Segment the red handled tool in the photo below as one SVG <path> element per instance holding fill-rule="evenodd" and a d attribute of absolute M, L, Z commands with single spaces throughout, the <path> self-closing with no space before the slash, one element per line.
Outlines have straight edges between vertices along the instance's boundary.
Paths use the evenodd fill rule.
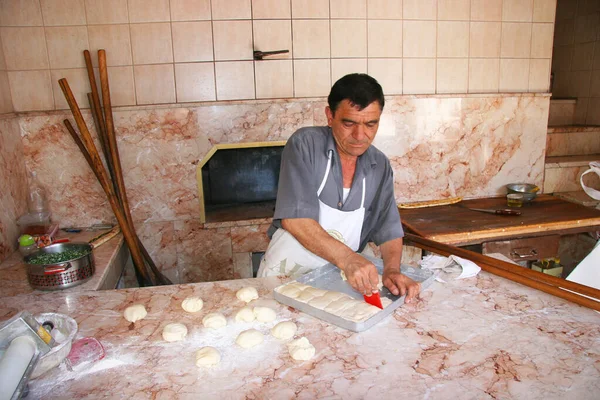
<path fill-rule="evenodd" d="M 383 310 L 383 306 L 381 301 L 379 292 L 374 292 L 376 293 L 373 293 L 369 296 L 365 295 L 363 296 L 366 303 L 370 304 L 377 307 Z"/>

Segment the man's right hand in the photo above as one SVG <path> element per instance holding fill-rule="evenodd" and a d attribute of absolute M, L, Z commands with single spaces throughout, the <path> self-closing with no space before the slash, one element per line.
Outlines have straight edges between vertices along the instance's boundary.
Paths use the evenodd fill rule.
<path fill-rule="evenodd" d="M 357 253 L 353 253 L 347 257 L 340 269 L 344 271 L 349 284 L 356 290 L 364 295 L 370 295 L 378 290 L 379 277 L 375 265 Z"/>

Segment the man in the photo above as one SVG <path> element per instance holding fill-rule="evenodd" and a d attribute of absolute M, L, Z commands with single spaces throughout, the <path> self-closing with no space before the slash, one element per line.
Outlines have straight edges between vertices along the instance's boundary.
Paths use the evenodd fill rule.
<path fill-rule="evenodd" d="M 384 264 L 383 283 L 394 295 L 405 294 L 407 303 L 417 296 L 421 286 L 400 273 L 403 231 L 393 192 L 393 174 L 388 158 L 371 144 L 375 137 L 384 105 L 383 89 L 375 79 L 365 74 L 351 74 L 343 77 L 334 84 L 329 95 L 326 110 L 328 127 L 310 127 L 300 129 L 291 136 L 283 150 L 276 207 L 273 224 L 269 230 L 271 241 L 261 263 L 258 276 L 286 275 L 297 276 L 330 262 L 341 269 L 354 289 L 367 295 L 377 291 L 378 274 L 374 265 L 359 253 L 371 241 L 380 246 Z"/>

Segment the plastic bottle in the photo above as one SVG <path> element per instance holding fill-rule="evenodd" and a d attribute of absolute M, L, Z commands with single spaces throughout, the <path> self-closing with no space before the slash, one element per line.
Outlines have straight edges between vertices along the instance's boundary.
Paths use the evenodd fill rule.
<path fill-rule="evenodd" d="M 29 189 L 28 204 L 28 208 L 30 213 L 35 214 L 43 214 L 49 212 L 48 205 L 47 194 L 45 188 L 41 184 L 37 178 L 36 171 L 30 173 L 30 177 L 31 176 Z"/>
<path fill-rule="evenodd" d="M 24 234 L 26 235 L 21 235 L 19 238 L 19 250 L 24 259 L 27 255 L 34 253 L 33 252 L 37 251 L 38 248 L 33 237 L 30 235 Z"/>

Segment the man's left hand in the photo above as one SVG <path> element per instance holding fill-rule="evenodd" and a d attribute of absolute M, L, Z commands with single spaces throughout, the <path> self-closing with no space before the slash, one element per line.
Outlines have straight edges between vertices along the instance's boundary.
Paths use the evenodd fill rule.
<path fill-rule="evenodd" d="M 406 295 L 405 303 L 410 303 L 413 299 L 417 297 L 421 289 L 420 283 L 414 281 L 398 271 L 384 271 L 383 278 L 383 283 L 390 291 L 393 295 Z"/>

